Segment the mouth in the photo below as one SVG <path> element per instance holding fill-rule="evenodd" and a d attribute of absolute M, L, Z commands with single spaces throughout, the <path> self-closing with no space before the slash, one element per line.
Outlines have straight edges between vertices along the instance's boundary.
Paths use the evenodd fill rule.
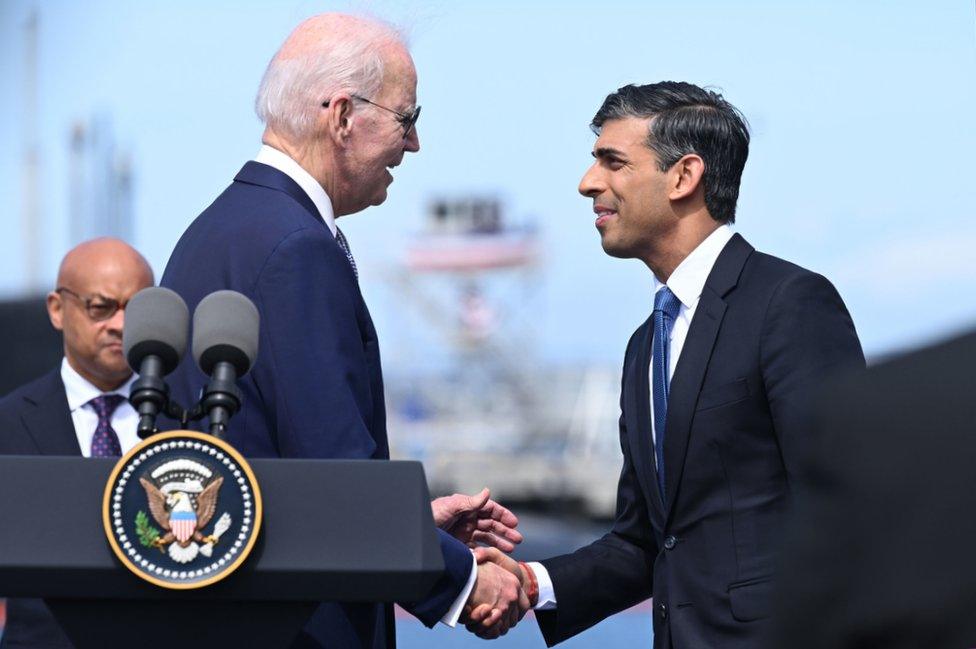
<path fill-rule="evenodd" d="M 594 211 L 596 215 L 595 224 L 597 228 L 599 228 L 606 224 L 611 218 L 617 215 L 617 211 L 608 207 L 600 205 L 594 205 Z"/>

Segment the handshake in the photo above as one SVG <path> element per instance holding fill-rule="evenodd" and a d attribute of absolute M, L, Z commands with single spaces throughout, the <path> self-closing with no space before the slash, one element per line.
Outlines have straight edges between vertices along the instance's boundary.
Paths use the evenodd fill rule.
<path fill-rule="evenodd" d="M 459 494 L 433 500 L 432 507 L 435 524 L 471 547 L 477 562 L 477 573 L 474 586 L 462 612 L 461 618 L 467 629 L 481 638 L 493 639 L 503 635 L 518 623 L 529 609 L 536 605 L 538 598 L 538 584 L 531 568 L 507 556 L 524 537 L 515 529 L 519 521 L 512 512 L 489 498 L 490 494 L 487 488 L 473 497 Z"/>

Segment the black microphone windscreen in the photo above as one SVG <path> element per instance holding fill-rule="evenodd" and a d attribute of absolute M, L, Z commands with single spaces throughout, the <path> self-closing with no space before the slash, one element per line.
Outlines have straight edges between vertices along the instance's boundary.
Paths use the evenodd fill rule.
<path fill-rule="evenodd" d="M 218 361 L 231 362 L 235 367 L 238 377 L 243 376 L 253 364 L 258 352 L 259 328 L 259 313 L 253 302 L 241 293 L 228 290 L 221 290 L 206 296 L 196 308 L 193 319 L 192 354 L 202 371 L 209 375 Z"/>
<path fill-rule="evenodd" d="M 187 344 L 189 319 L 189 311 L 183 299 L 172 290 L 160 287 L 148 287 L 135 294 L 126 305 L 123 335 L 123 350 L 128 363 L 133 370 L 138 372 L 142 361 L 146 356 L 155 355 L 161 359 L 163 366 L 163 375 L 168 374 L 176 368 L 185 353 Z"/>

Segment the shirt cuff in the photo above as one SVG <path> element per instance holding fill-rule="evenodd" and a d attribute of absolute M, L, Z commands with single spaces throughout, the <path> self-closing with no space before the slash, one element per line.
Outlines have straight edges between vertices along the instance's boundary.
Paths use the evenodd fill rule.
<path fill-rule="evenodd" d="M 544 565 L 538 562 L 530 562 L 526 564 L 533 570 L 537 581 L 539 589 L 538 600 L 534 610 L 548 610 L 555 609 L 557 604 L 553 584 L 550 576 Z"/>
<path fill-rule="evenodd" d="M 445 615 L 441 618 L 440 622 L 452 628 L 456 626 L 462 611 L 474 587 L 477 576 L 477 563 L 472 551 L 472 569 L 466 584 Z"/>

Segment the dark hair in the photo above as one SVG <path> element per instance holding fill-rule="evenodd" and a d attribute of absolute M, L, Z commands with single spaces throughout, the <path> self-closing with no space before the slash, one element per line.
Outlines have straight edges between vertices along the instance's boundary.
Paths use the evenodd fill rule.
<path fill-rule="evenodd" d="M 733 223 L 741 176 L 747 157 L 750 138 L 746 121 L 740 112 L 718 93 L 684 82 L 667 81 L 643 86 L 628 85 L 609 95 L 592 120 L 591 129 L 598 134 L 606 121 L 630 117 L 652 118 L 646 144 L 658 155 L 660 171 L 666 171 L 685 155 L 695 153 L 706 163 L 703 178 L 705 204 L 711 216 L 719 222 Z"/>

